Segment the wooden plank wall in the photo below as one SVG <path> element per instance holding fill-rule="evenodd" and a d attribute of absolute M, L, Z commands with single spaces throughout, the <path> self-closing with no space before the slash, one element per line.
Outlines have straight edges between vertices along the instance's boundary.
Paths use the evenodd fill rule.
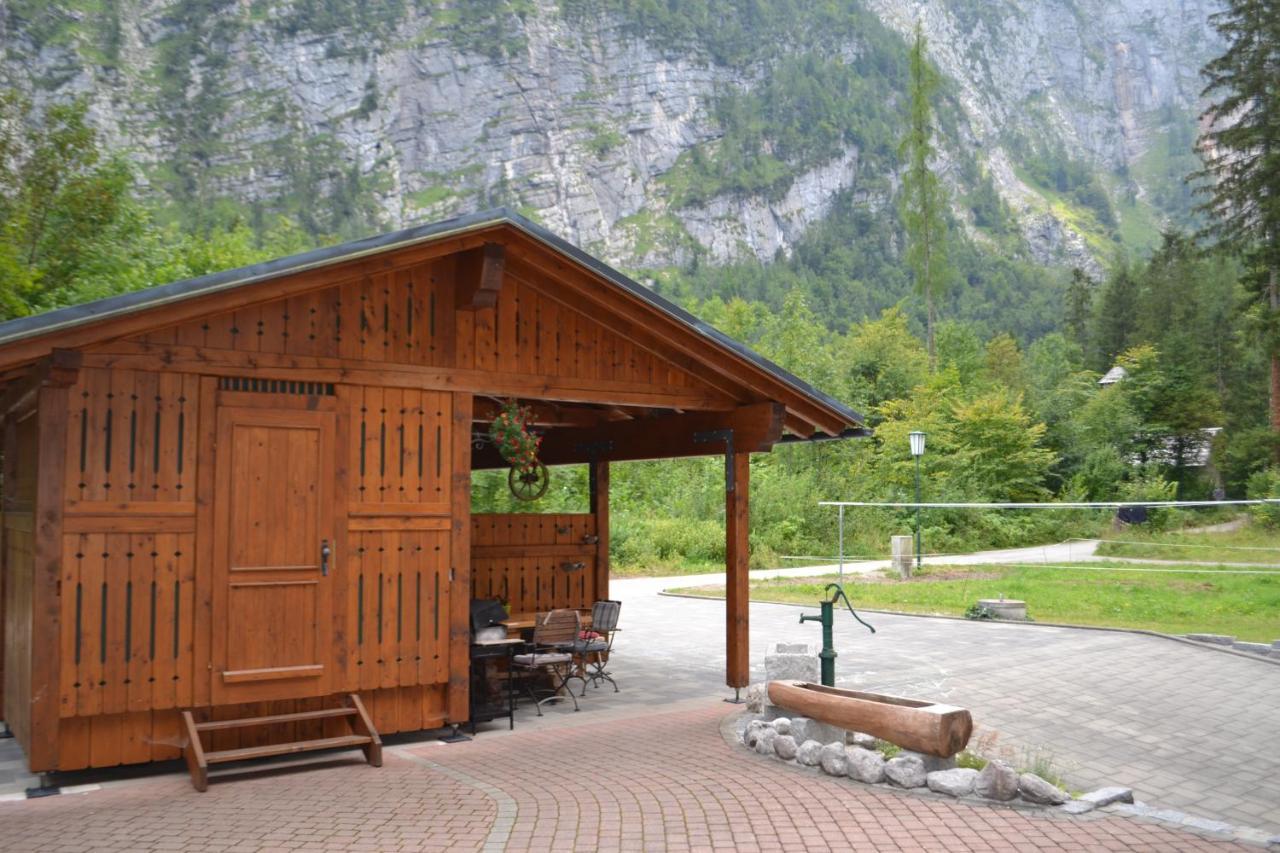
<path fill-rule="evenodd" d="M 688 372 L 625 339 L 586 314 L 541 292 L 535 283 L 508 276 L 494 308 L 453 312 L 455 260 L 446 258 L 399 270 L 373 275 L 303 295 L 244 308 L 138 336 L 133 341 L 157 345 L 343 359 L 366 364 L 372 362 L 476 369 L 514 376 L 593 380 L 626 383 L 635 387 L 706 390 L 708 386 Z"/>
<path fill-rule="evenodd" d="M 86 368 L 71 390 L 66 466 L 66 527 L 62 563 L 59 767 L 66 770 L 177 758 L 181 744 L 177 711 L 207 703 L 209 625 L 201 611 L 196 492 L 201 398 L 198 375 Z M 345 558 L 333 572 L 346 613 L 345 637 L 335 639 L 339 691 L 360 691 L 380 731 L 387 733 L 433 727 L 445 723 L 445 686 L 449 680 L 450 546 L 450 495 L 454 448 L 451 439 L 452 393 L 352 386 L 338 389 L 347 406 L 349 499 Z M 290 700 L 202 709 L 198 715 L 218 719 L 319 707 L 325 700 Z M 242 731 L 218 734 L 217 748 L 293 738 L 290 726 L 267 732 Z M 30 550 L 29 533 L 7 536 L 8 548 Z"/>
<path fill-rule="evenodd" d="M 596 518 L 590 514 L 474 514 L 472 518 L 472 598 L 497 599 L 509 604 L 511 613 L 543 612 L 557 608 L 591 608 L 597 598 L 597 579 L 595 568 L 597 559 Z"/>
<path fill-rule="evenodd" d="M 33 413 L 23 420 L 6 424 L 3 508 L 4 635 L 3 692 L 4 704 L 3 713 L 6 723 L 25 750 L 29 750 L 31 741 L 31 662 L 33 583 L 35 553 L 33 524 L 37 466 L 37 419 Z"/>

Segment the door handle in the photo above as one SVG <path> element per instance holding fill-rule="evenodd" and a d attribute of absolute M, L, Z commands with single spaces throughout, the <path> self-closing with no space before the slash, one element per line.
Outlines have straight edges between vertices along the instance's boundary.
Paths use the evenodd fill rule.
<path fill-rule="evenodd" d="M 320 551 L 321 560 L 320 565 L 322 576 L 328 576 L 329 560 L 332 552 L 327 540 L 322 540 Z"/>

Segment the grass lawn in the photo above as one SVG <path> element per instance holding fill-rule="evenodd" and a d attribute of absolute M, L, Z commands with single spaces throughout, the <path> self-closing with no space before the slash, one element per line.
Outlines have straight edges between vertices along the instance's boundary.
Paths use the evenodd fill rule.
<path fill-rule="evenodd" d="M 1280 571 L 1273 575 L 1230 574 L 1228 570 L 1203 565 L 1190 574 L 1148 570 L 1098 571 L 1095 563 L 1088 569 L 998 565 L 974 566 L 928 566 L 910 582 L 882 575 L 850 580 L 844 585 L 855 607 L 937 615 L 960 616 L 979 599 L 1004 597 L 1027 600 L 1029 614 L 1038 621 L 1083 625 L 1148 629 L 1173 634 L 1200 632 L 1228 634 L 1244 640 L 1270 642 L 1280 638 Z M 823 590 L 832 577 L 763 579 L 750 582 L 752 600 L 812 604 L 825 597 Z M 723 597 L 723 586 L 678 589 L 671 591 Z"/>
<path fill-rule="evenodd" d="M 1103 541 L 1096 554 L 1102 556 L 1179 560 L 1198 562 L 1225 562 L 1271 564 L 1280 568 L 1280 533 L 1256 526 L 1245 526 L 1241 530 L 1213 533 L 1179 533 L 1175 532 L 1148 534 L 1132 530 L 1114 536 L 1118 541 Z"/>
<path fill-rule="evenodd" d="M 615 578 L 656 577 L 717 573 L 726 571 L 724 561 L 683 560 L 679 562 L 654 562 L 641 565 L 626 565 L 620 566 L 615 563 L 610 566 L 610 577 Z"/>

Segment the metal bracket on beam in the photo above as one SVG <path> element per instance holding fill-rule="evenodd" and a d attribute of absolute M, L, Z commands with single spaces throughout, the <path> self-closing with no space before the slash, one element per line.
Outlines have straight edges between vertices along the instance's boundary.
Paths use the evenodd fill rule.
<path fill-rule="evenodd" d="M 693 434 L 693 443 L 702 443 L 723 442 L 725 447 L 725 484 L 726 492 L 733 492 L 735 488 L 734 457 L 734 429 L 721 429 L 697 432 Z"/>
<path fill-rule="evenodd" d="M 614 449 L 614 442 L 609 440 L 594 442 L 586 442 L 574 445 L 574 452 L 579 453 L 586 456 L 593 461 L 597 459 L 599 455 L 610 452 Z"/>

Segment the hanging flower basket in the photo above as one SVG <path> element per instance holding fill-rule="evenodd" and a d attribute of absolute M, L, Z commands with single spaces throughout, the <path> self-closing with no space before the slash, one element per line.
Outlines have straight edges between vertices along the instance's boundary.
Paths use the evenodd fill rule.
<path fill-rule="evenodd" d="M 502 407 L 491 424 L 489 435 L 500 455 L 511 467 L 508 481 L 511 492 L 516 499 L 528 501 L 535 500 L 545 494 L 549 484 L 549 475 L 546 467 L 536 458 L 542 437 L 531 432 L 529 426 L 532 421 L 531 408 L 521 406 L 514 400 L 508 400 Z"/>

